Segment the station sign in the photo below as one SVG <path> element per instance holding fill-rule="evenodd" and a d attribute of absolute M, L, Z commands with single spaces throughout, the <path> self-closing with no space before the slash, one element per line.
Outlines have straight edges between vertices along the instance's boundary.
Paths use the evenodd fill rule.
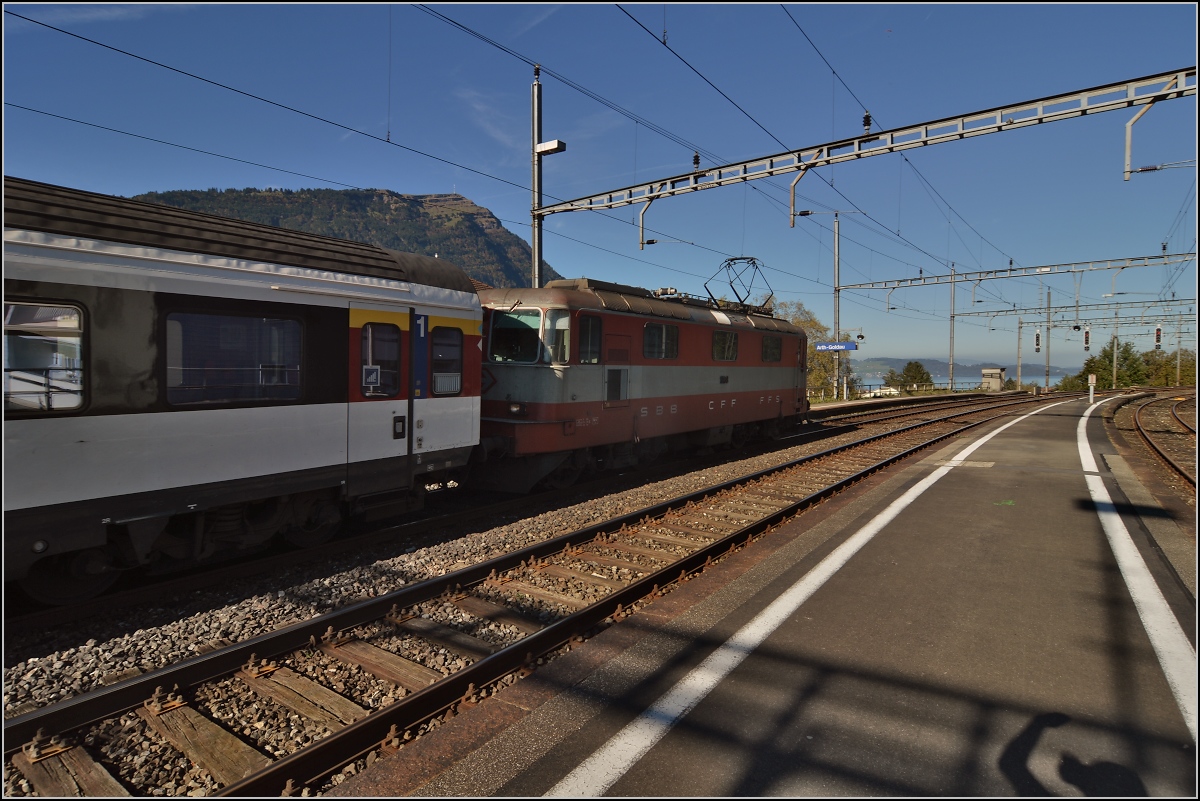
<path fill-rule="evenodd" d="M 819 342 L 815 344 L 815 350 L 819 352 L 834 351 L 852 351 L 857 350 L 857 344 L 854 342 Z"/>

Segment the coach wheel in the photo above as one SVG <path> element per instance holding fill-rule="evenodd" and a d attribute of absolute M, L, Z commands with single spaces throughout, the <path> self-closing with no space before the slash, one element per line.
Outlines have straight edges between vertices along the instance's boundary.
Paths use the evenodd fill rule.
<path fill-rule="evenodd" d="M 342 516 L 338 503 L 326 500 L 312 503 L 308 508 L 306 518 L 301 524 L 289 528 L 283 534 L 283 539 L 293 546 L 301 548 L 313 547 L 329 541 L 335 536 L 342 522 Z"/>
<path fill-rule="evenodd" d="M 33 565 L 26 576 L 17 581 L 23 592 L 35 601 L 48 605 L 66 605 L 83 601 L 98 595 L 108 589 L 120 577 L 120 571 L 113 568 L 110 554 L 100 547 L 42 558 Z"/>

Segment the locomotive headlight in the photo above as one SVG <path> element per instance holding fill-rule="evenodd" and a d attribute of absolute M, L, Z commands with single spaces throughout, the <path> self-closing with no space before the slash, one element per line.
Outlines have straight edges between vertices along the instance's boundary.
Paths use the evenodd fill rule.
<path fill-rule="evenodd" d="M 33 543 L 32 548 L 34 553 L 42 553 L 46 551 L 48 547 L 48 543 L 43 540 L 38 540 Z"/>
<path fill-rule="evenodd" d="M 509 407 L 510 414 L 517 416 L 527 416 L 527 406 L 523 403 L 511 403 Z"/>

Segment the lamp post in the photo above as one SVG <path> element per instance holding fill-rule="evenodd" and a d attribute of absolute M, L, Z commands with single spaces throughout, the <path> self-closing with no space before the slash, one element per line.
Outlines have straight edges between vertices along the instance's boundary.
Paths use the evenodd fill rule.
<path fill-rule="evenodd" d="M 1180 387 L 1181 381 L 1181 338 L 1182 316 L 1177 321 L 1176 348 L 1176 380 L 1175 385 Z"/>
<path fill-rule="evenodd" d="M 840 358 L 841 351 L 835 351 L 838 356 L 837 367 L 837 372 L 835 375 L 835 398 L 836 396 L 838 382 L 841 381 L 843 400 L 848 400 L 848 376 L 849 370 L 846 371 L 847 375 L 842 375 L 842 366 Z M 858 332 L 856 340 L 860 342 L 865 340 L 865 335 L 861 332 L 864 330 L 861 327 L 857 328 L 841 329 L 836 331 L 834 339 L 840 343 L 842 335 L 847 335 L 854 330 Z"/>
<path fill-rule="evenodd" d="M 544 216 L 541 212 L 542 200 L 542 158 L 546 155 L 565 151 L 566 143 L 559 140 L 541 141 L 542 125 L 540 65 L 534 65 L 534 81 L 531 88 L 532 122 L 531 138 L 532 142 L 532 221 L 531 244 L 533 266 L 531 282 L 533 288 L 539 288 L 542 284 L 542 229 Z"/>
<path fill-rule="evenodd" d="M 833 328 L 835 340 L 840 336 L 840 254 L 839 213 L 864 213 L 860 211 L 842 211 L 820 212 L 809 210 L 803 210 L 798 212 L 794 212 L 794 216 L 810 216 L 816 214 L 833 214 L 833 263 L 834 267 L 833 290 L 834 309 L 833 314 Z M 840 380 L 841 374 L 841 352 L 837 350 L 835 354 L 836 362 L 836 375 Z M 837 388 L 835 379 L 835 394 Z"/>
<path fill-rule="evenodd" d="M 1046 328 L 1045 351 L 1045 381 L 1044 385 L 1047 393 L 1050 385 L 1050 335 L 1052 323 L 1051 316 L 1051 290 L 1047 287 L 1046 296 Z"/>
<path fill-rule="evenodd" d="M 1119 334 L 1119 317 L 1117 311 L 1114 311 L 1113 353 L 1112 379 L 1113 383 L 1113 390 L 1117 390 L 1118 364 Z"/>
<path fill-rule="evenodd" d="M 955 292 L 956 280 L 955 276 L 954 263 L 951 261 L 950 270 L 950 316 L 949 355 L 949 389 L 952 394 L 954 391 L 954 344 L 955 322 Z"/>
<path fill-rule="evenodd" d="M 1018 320 L 1017 355 L 1016 357 L 1017 365 L 1017 374 L 1016 378 L 1017 382 L 1017 390 L 1022 391 L 1021 372 L 1021 354 L 1022 344 L 1021 339 L 1023 322 L 1023 318 L 1019 315 Z"/>

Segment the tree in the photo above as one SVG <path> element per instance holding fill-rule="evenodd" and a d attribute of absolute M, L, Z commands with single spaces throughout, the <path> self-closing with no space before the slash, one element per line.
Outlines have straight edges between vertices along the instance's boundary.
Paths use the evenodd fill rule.
<path fill-rule="evenodd" d="M 1141 356 L 1146 372 L 1146 382 L 1151 386 L 1191 386 L 1196 385 L 1196 352 L 1185 349 L 1180 352 L 1172 351 L 1152 350 L 1143 352 Z M 1177 381 L 1177 359 L 1179 380 Z"/>
<path fill-rule="evenodd" d="M 910 388 L 921 385 L 930 385 L 934 382 L 932 376 L 920 361 L 909 361 L 901 373 L 896 373 L 894 369 L 890 369 L 884 378 L 884 382 L 888 387 L 905 388 Z"/>
<path fill-rule="evenodd" d="M 836 395 L 835 375 L 836 369 L 836 354 L 832 352 L 817 352 L 815 348 L 816 341 L 831 341 L 831 330 L 818 319 L 812 311 L 808 309 L 799 301 L 781 301 L 776 304 L 774 314 L 804 329 L 808 337 L 808 384 L 810 391 L 827 389 L 831 395 Z M 842 358 L 843 377 L 847 378 L 850 388 L 855 391 L 860 385 L 860 379 L 854 375 L 849 358 Z"/>
<path fill-rule="evenodd" d="M 1096 390 L 1113 389 L 1113 341 L 1111 340 L 1096 356 L 1088 357 L 1078 375 L 1064 377 L 1055 387 L 1061 391 L 1086 391 L 1088 387 L 1088 375 L 1094 373 L 1097 377 Z M 1147 384 L 1147 372 L 1145 360 L 1135 351 L 1132 342 L 1124 341 L 1117 350 L 1117 388 L 1138 385 Z"/>

